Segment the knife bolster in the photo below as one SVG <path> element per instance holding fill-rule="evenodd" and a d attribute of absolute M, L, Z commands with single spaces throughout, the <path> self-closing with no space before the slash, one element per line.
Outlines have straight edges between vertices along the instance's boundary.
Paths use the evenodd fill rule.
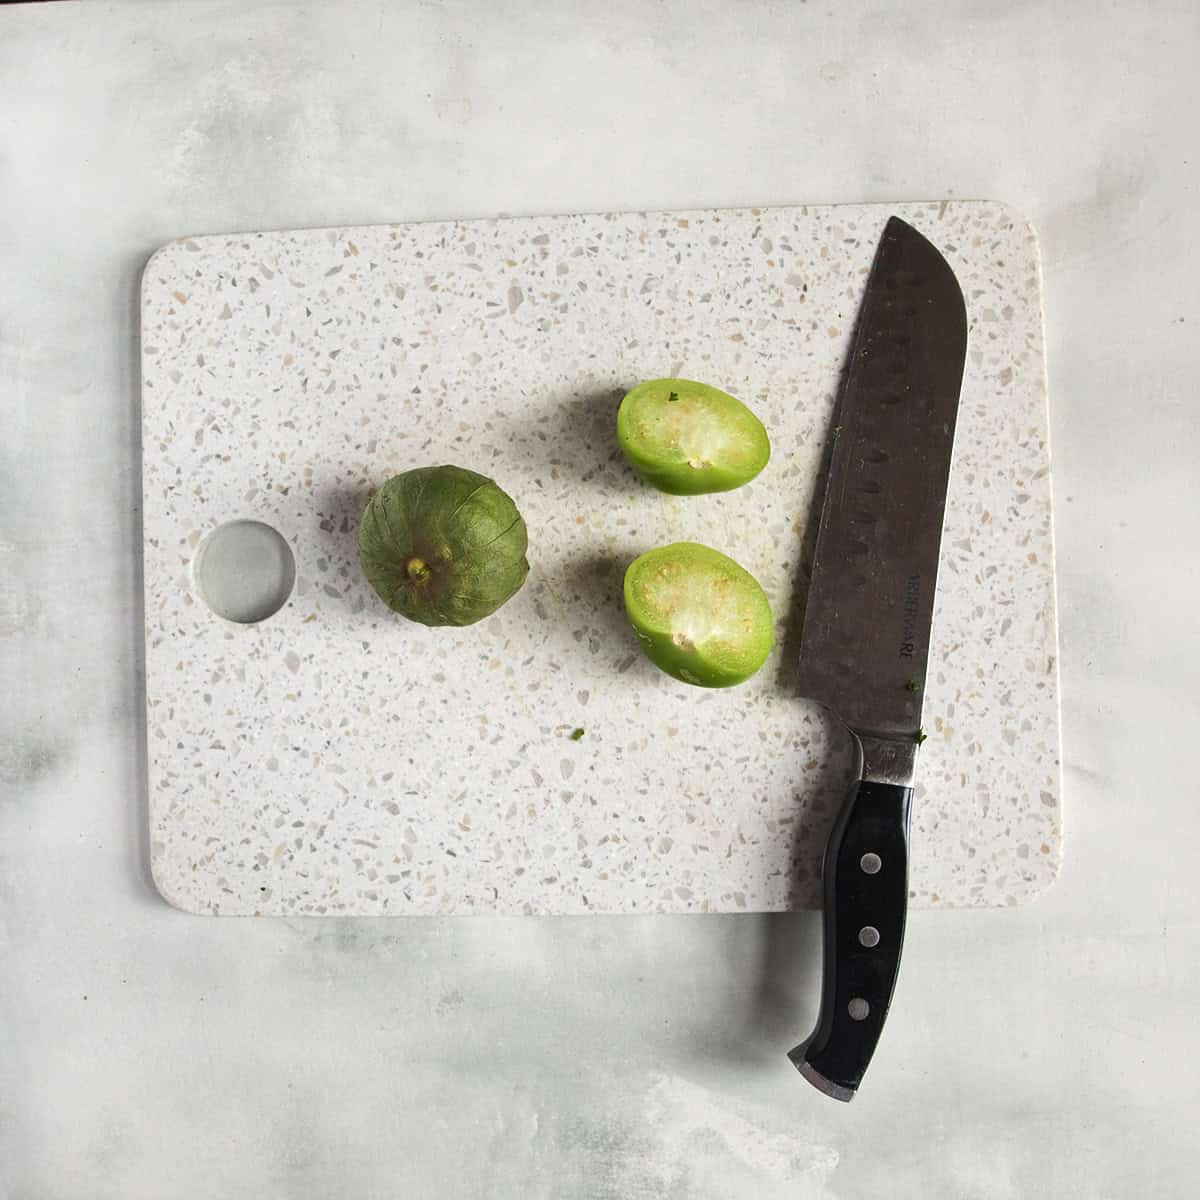
<path fill-rule="evenodd" d="M 910 789 L 914 784 L 918 745 L 916 738 L 896 739 L 853 732 L 861 755 L 860 778 L 865 782 L 887 784 Z"/>

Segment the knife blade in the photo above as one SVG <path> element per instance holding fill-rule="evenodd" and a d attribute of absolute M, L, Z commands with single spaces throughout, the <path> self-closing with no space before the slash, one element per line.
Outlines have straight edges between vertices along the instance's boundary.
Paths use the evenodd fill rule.
<path fill-rule="evenodd" d="M 859 751 L 859 775 L 831 833 L 823 862 L 824 930 L 822 998 L 816 1030 L 788 1055 L 804 1077 L 833 1099 L 852 1100 L 871 1060 L 891 1002 L 899 965 L 907 905 L 909 825 L 933 611 L 942 527 L 967 339 L 966 305 L 953 272 L 937 249 L 910 225 L 893 216 L 884 229 L 867 284 L 833 430 L 834 439 L 802 632 L 799 669 L 800 692 L 828 707 L 851 731 Z"/>

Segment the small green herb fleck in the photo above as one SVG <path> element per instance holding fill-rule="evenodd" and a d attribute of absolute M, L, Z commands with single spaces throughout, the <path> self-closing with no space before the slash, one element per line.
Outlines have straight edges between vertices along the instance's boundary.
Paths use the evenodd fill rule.
<path fill-rule="evenodd" d="M 920 691 L 920 685 L 917 680 L 910 678 L 905 685 L 905 689 L 910 693 L 915 694 Z"/>
<path fill-rule="evenodd" d="M 918 746 L 922 745 L 927 738 L 927 736 L 923 730 L 924 729 L 918 729 L 914 739 Z"/>
<path fill-rule="evenodd" d="M 843 427 L 840 424 L 833 427 L 832 435 L 835 440 L 840 436 Z"/>
<path fill-rule="evenodd" d="M 582 727 L 576 727 L 570 735 L 571 740 L 575 741 L 579 741 L 585 736 L 585 729 Z"/>
<path fill-rule="evenodd" d="M 679 400 L 679 396 L 677 392 L 671 391 L 668 396 L 668 402 L 676 402 Z"/>

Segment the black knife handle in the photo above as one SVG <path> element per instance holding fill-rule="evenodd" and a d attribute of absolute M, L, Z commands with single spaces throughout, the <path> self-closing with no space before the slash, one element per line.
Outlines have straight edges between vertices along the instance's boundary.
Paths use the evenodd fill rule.
<path fill-rule="evenodd" d="M 811 1037 L 788 1055 L 794 1064 L 820 1091 L 844 1101 L 854 1098 L 883 1028 L 899 968 L 908 899 L 908 845 L 912 789 L 893 784 L 864 781 L 855 786 L 829 838 L 823 865 L 824 917 L 823 988 L 817 1027 Z"/>

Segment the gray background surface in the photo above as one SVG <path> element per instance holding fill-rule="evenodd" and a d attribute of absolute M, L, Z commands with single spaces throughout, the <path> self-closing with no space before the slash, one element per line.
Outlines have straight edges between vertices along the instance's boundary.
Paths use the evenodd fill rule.
<path fill-rule="evenodd" d="M 1200 11 L 1193 2 L 838 5 L 827 3 L 99 3 L 0 8 L 0 1194 L 7 1200 L 170 1197 L 971 1197 L 1194 1195 L 1198 983 L 1197 796 L 1183 762 L 1197 727 L 1195 377 Z M 136 307 L 138 270 L 154 246 L 181 233 L 515 213 L 942 196 L 1005 199 L 1035 219 L 1044 249 L 1059 554 L 1068 844 L 1063 880 L 1031 909 L 915 915 L 898 1003 L 865 1090 L 849 1108 L 818 1097 L 782 1058 L 816 1013 L 816 917 L 223 921 L 184 917 L 158 900 L 146 876 L 140 740 Z"/>

